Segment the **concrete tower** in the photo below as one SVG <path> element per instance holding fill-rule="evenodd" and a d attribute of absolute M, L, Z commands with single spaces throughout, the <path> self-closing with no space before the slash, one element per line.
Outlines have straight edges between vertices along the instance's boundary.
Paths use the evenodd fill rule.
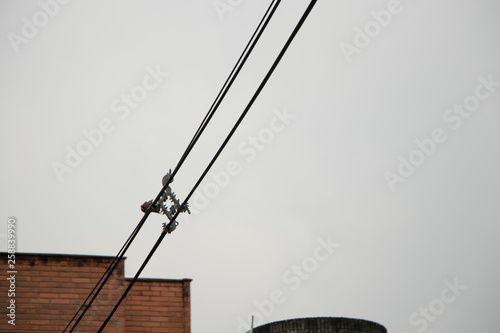
<path fill-rule="evenodd" d="M 292 319 L 270 323 L 253 329 L 253 333 L 388 333 L 385 327 L 374 322 L 363 320 L 346 318 L 324 317 L 312 318 Z"/>

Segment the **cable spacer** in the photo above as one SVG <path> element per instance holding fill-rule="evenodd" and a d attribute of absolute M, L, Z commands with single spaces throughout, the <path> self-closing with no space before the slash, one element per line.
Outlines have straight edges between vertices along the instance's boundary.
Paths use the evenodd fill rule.
<path fill-rule="evenodd" d="M 170 233 L 175 230 L 179 222 L 173 221 L 174 217 L 177 214 L 187 212 L 191 214 L 188 203 L 181 204 L 174 193 L 169 185 L 166 185 L 172 183 L 173 179 L 171 169 L 162 179 L 162 184 L 166 187 L 155 206 L 152 206 L 153 200 L 147 201 L 141 205 L 141 211 L 145 213 L 149 210 L 156 213 L 166 215 L 170 222 L 163 223 L 163 229 Z"/>

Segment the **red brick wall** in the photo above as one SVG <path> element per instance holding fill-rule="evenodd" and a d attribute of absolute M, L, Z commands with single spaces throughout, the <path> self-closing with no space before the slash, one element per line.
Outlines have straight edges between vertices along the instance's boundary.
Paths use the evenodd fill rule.
<path fill-rule="evenodd" d="M 155 332 L 186 333 L 190 333 L 190 280 L 179 280 L 175 281 L 159 280 L 144 280 L 137 281 L 127 297 L 126 306 L 126 332 Z M 146 326 L 149 330 L 145 330 Z"/>
<path fill-rule="evenodd" d="M 10 286 L 6 253 L 0 253 L 0 332 L 62 332 L 66 326 L 112 261 L 113 257 L 16 253 L 15 278 L 15 297 L 8 297 Z M 104 331 L 121 333 L 134 332 L 159 332 L 155 329 L 161 328 L 163 332 L 190 332 L 190 279 L 183 280 L 140 280 L 134 285 L 127 298 L 114 315 Z M 115 304 L 128 284 L 124 277 L 124 260 L 122 260 L 99 295 L 74 332 L 96 332 Z M 7 316 L 9 311 L 10 299 L 15 299 L 15 327 L 7 322 L 11 319 Z"/>

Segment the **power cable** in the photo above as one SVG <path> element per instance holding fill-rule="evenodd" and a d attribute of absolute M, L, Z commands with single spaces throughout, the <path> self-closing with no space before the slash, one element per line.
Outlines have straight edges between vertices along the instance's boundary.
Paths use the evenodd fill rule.
<path fill-rule="evenodd" d="M 316 3 L 318 0 L 311 0 L 311 1 L 304 13 L 299 21 L 276 59 L 268 72 L 244 110 L 222 144 L 191 191 L 182 204 L 180 209 L 177 210 L 172 220 L 169 224 L 175 223 L 175 221 L 183 207 L 187 205 L 188 201 L 192 195 L 204 178 L 223 150 L 242 121 L 255 101 L 266 84 L 296 35 Z M 139 269 L 136 274 L 127 287 L 119 300 L 110 313 L 97 332 L 97 333 L 101 333 L 120 305 L 125 298 L 156 251 L 165 237 L 169 232 L 168 225 L 163 231 Z"/>

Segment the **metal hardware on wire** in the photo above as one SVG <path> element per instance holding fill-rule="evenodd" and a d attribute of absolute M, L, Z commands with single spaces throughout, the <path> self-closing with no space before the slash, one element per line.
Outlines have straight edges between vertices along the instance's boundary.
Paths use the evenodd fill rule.
<path fill-rule="evenodd" d="M 162 226 L 164 231 L 166 230 L 168 234 L 169 233 L 173 232 L 176 228 L 179 223 L 174 220 L 174 215 L 175 216 L 177 212 L 182 213 L 187 212 L 191 214 L 187 202 L 185 205 L 181 205 L 175 194 L 172 190 L 168 184 L 171 184 L 173 181 L 171 168 L 168 173 L 164 176 L 162 180 L 162 184 L 164 187 L 167 186 L 165 190 L 159 199 L 158 204 L 152 207 L 153 200 L 146 202 L 141 205 L 141 211 L 146 212 L 149 208 L 153 212 L 166 215 L 170 222 L 168 223 L 164 222 Z M 168 199 L 172 204 L 170 205 L 166 204 Z"/>

